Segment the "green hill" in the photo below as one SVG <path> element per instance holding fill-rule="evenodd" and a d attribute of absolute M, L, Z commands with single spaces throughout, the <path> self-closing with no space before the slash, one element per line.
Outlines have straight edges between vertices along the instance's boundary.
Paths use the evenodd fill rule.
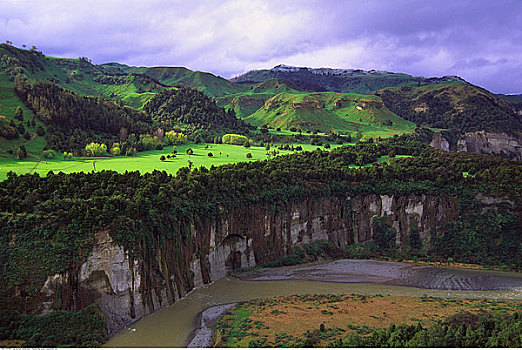
<path fill-rule="evenodd" d="M 505 132 L 509 134 L 516 133 L 522 130 L 522 117 L 514 111 L 514 106 L 482 88 L 467 83 L 457 82 L 447 82 L 434 85 L 415 87 L 386 88 L 375 93 L 381 97 L 385 105 L 396 114 L 415 123 L 436 128 L 455 129 L 460 132 L 466 132 L 484 130 Z"/>
<path fill-rule="evenodd" d="M 264 105 L 267 100 L 282 92 L 293 93 L 298 93 L 303 91 L 297 85 L 290 82 L 277 79 L 272 79 L 263 82 L 251 85 L 246 92 L 227 95 L 216 99 L 216 102 L 221 106 L 227 109 L 231 109 L 235 111 L 237 117 L 244 118 L 249 116 L 254 113 Z M 248 87 L 245 84 L 244 87 Z"/>
<path fill-rule="evenodd" d="M 209 96 L 213 98 L 248 90 L 248 86 L 235 84 L 225 79 L 206 72 L 192 71 L 183 67 L 137 67 L 114 63 L 100 65 L 100 66 L 113 73 L 138 73 L 149 77 L 167 86 L 185 86 L 200 90 Z"/>
<path fill-rule="evenodd" d="M 458 77 L 426 78 L 399 73 L 353 69 L 305 68 L 280 65 L 272 69 L 252 71 L 230 80 L 208 73 L 190 70 L 183 67 L 138 67 L 117 63 L 94 65 L 85 57 L 74 59 L 49 57 L 36 50 L 24 50 L 0 43 L 0 156 L 12 157 L 19 146 L 24 146 L 30 154 L 39 154 L 46 142 L 39 129 L 49 128 L 41 122 L 42 116 L 36 117 L 33 112 L 25 107 L 14 92 L 13 82 L 16 76 L 25 76 L 31 83 L 46 82 L 81 96 L 90 96 L 109 100 L 141 110 L 159 93 L 184 87 L 196 89 L 213 99 L 225 112 L 212 108 L 214 115 L 193 119 L 199 123 L 190 123 L 192 128 L 206 129 L 204 135 L 211 136 L 221 115 L 234 116 L 257 126 L 265 125 L 287 129 L 317 130 L 351 134 L 359 132 L 368 136 L 387 136 L 414 131 L 414 124 L 459 131 L 494 130 L 515 133 L 522 128 L 518 105 L 505 101 L 485 90 L 467 83 Z M 172 104 L 157 103 L 149 104 L 148 113 L 183 126 L 184 116 L 178 115 L 182 110 L 193 116 L 198 110 L 198 99 L 193 106 L 171 111 Z M 23 121 L 13 118 L 18 107 L 22 109 Z M 151 110 L 152 105 L 163 110 Z M 206 107 L 213 105 L 205 102 Z M 210 119 L 212 123 L 204 125 Z"/>
<path fill-rule="evenodd" d="M 306 93 L 302 92 L 292 93 L 280 93 L 266 101 L 263 106 L 250 116 L 244 118 L 244 120 L 254 125 L 266 125 L 288 129 L 294 127 L 306 130 L 334 131 L 342 133 L 352 133 L 361 132 L 373 136 L 389 136 L 406 132 L 413 132 L 415 125 L 410 122 L 405 121 L 387 109 L 379 97 L 347 93 L 343 94 L 326 92 L 320 93 Z"/>
<path fill-rule="evenodd" d="M 24 50 L 0 43 L 0 75 L 5 75 L 9 81 L 13 81 L 16 74 L 23 74 L 33 81 L 48 81 L 70 91 L 83 95 L 104 97 L 108 99 L 121 100 L 136 108 L 141 108 L 146 101 L 152 97 L 152 93 L 163 90 L 168 86 L 161 83 L 149 76 L 135 72 L 125 73 L 118 73 L 107 70 L 102 66 L 94 65 L 86 58 L 72 59 L 48 57 L 38 51 Z"/>

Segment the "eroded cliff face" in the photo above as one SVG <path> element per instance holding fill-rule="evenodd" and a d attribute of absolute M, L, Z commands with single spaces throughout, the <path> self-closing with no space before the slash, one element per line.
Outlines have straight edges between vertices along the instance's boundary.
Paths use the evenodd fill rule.
<path fill-rule="evenodd" d="M 505 133 L 491 133 L 489 132 L 479 131 L 477 132 L 469 132 L 460 136 L 456 143 L 451 145 L 442 135 L 440 132 L 435 133 L 430 145 L 437 148 L 447 151 L 466 152 L 485 154 L 498 155 L 506 157 L 515 160 L 522 160 L 522 135 L 517 136 L 509 135 Z"/>
<path fill-rule="evenodd" d="M 319 240 L 329 240 L 340 248 L 355 242 L 363 243 L 372 239 L 375 218 L 385 216 L 388 222 L 397 232 L 396 241 L 399 246 L 405 241 L 413 227 L 417 228 L 422 238 L 429 242 L 430 232 L 439 230 L 446 221 L 458 219 L 458 198 L 448 196 L 414 195 L 404 196 L 366 195 L 342 198 L 334 197 L 304 200 L 297 204 L 289 204 L 283 208 L 269 209 L 253 205 L 222 213 L 216 218 L 203 222 L 191 222 L 186 239 L 179 241 L 153 241 L 154 251 L 145 249 L 139 257 L 133 253 L 125 251 L 113 241 L 108 231 L 101 231 L 96 234 L 94 247 L 87 260 L 78 270 L 75 277 L 67 274 L 49 276 L 41 291 L 44 311 L 49 311 L 73 298 L 78 309 L 95 301 L 105 315 L 109 331 L 115 331 L 142 317 L 176 301 L 194 288 L 216 280 L 239 268 L 251 268 L 258 264 L 274 260 L 283 255 L 292 253 L 296 246 Z"/>

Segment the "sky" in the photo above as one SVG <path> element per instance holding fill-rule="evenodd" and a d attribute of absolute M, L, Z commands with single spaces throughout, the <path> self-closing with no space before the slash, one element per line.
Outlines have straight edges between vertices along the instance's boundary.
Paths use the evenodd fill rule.
<path fill-rule="evenodd" d="M 379 1 L 307 0 L 190 0 L 0 0 L 0 41 L 11 40 L 15 46 L 35 46 L 47 55 L 62 57 L 88 57 L 95 63 L 119 62 L 131 65 L 149 66 L 166 65 L 205 71 L 229 78 L 253 69 L 267 69 L 279 64 L 314 67 L 373 69 L 400 72 L 427 77 L 449 75 L 456 75 L 496 93 L 522 93 L 522 0 L 383 0 Z"/>

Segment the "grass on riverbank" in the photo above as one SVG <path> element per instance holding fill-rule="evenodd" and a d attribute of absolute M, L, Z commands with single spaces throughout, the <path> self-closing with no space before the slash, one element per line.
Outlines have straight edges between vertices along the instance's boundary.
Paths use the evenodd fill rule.
<path fill-rule="evenodd" d="M 213 336 L 214 346 L 219 347 L 298 347 L 309 346 L 309 338 L 314 337 L 314 346 L 325 347 L 331 342 L 352 334 L 367 335 L 375 329 L 385 329 L 392 323 L 420 324 L 425 327 L 460 312 L 474 312 L 511 313 L 522 310 L 522 303 L 518 301 L 475 300 L 448 298 L 384 296 L 365 296 L 353 295 L 311 295 L 268 298 L 241 303 L 221 317 L 216 326 Z"/>

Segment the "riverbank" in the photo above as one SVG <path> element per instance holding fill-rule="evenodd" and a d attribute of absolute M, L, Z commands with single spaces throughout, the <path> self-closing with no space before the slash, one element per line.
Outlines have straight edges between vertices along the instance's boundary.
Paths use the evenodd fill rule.
<path fill-rule="evenodd" d="M 230 304 L 220 305 L 212 307 L 206 309 L 197 316 L 196 321 L 198 325 L 196 329 L 191 333 L 187 347 L 190 348 L 207 348 L 212 347 L 212 338 L 213 328 L 215 324 L 221 315 L 226 311 L 231 309 L 237 305 L 235 302 Z"/>
<path fill-rule="evenodd" d="M 344 259 L 333 261 L 319 262 L 311 264 L 259 269 L 235 274 L 235 277 L 249 281 L 307 280 L 313 281 L 349 283 L 368 283 L 387 284 L 420 288 L 442 290 L 506 290 L 522 288 L 522 273 L 467 269 L 459 269 L 455 268 L 412 263 L 369 260 Z"/>
<path fill-rule="evenodd" d="M 327 295 L 354 294 L 370 296 L 380 295 L 422 297 L 492 300 L 511 300 L 522 301 L 522 288 L 499 290 L 452 290 L 415 288 L 394 284 L 390 281 L 386 282 L 387 273 L 393 272 L 397 275 L 405 265 L 414 270 L 425 271 L 416 264 L 399 263 L 398 267 L 391 268 L 394 263 L 359 260 L 361 265 L 366 265 L 372 274 L 375 270 L 374 264 L 380 264 L 381 276 L 368 277 L 363 274 L 344 276 L 344 282 L 349 277 L 353 283 L 340 283 L 346 271 L 341 263 L 335 268 L 326 267 L 331 273 L 338 270 L 338 278 L 333 283 L 324 281 L 336 276 L 324 274 L 324 265 L 334 263 L 335 261 L 308 264 L 282 268 L 261 269 L 242 273 L 240 278 L 227 277 L 210 284 L 199 287 L 177 302 L 141 319 L 132 326 L 133 330 L 126 329 L 109 340 L 103 347 L 186 347 L 188 339 L 193 338 L 194 330 L 200 324 L 195 322 L 204 310 L 214 306 L 264 298 L 308 294 Z M 483 274 L 482 279 L 487 279 L 487 275 L 506 277 L 520 277 L 522 274 L 491 271 L 478 271 Z M 460 273 L 475 275 L 475 271 L 450 269 Z M 302 279 L 295 279 L 295 275 L 287 275 L 299 269 Z M 373 283 L 362 283 L 371 279 Z M 386 283 L 376 283 L 380 280 Z M 358 272 L 365 272 L 363 268 Z"/>

